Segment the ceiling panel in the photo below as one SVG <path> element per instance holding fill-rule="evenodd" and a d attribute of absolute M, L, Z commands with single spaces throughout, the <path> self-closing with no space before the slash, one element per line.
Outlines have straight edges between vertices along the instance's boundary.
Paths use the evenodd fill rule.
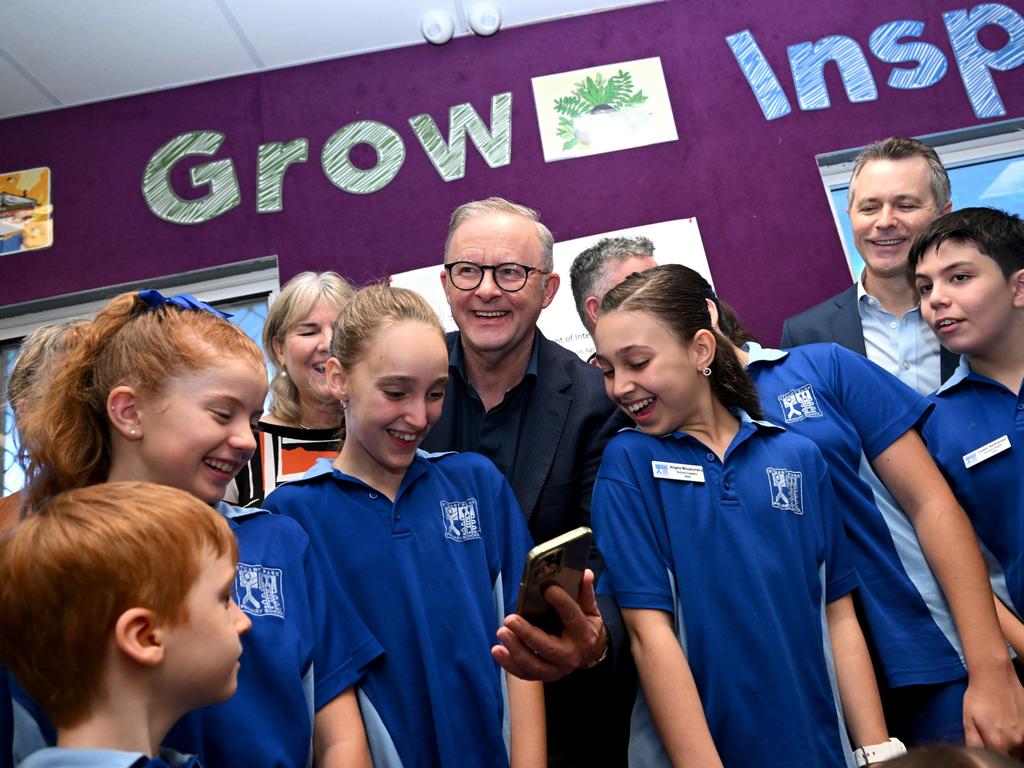
<path fill-rule="evenodd" d="M 50 91 L 66 104 L 87 102 L 246 72 L 255 68 L 253 62 L 217 4 L 208 0 L 176 0 L 172 4 L 150 0 L 82 0 L 74 3 L 63 0 L 4 0 L 5 9 L 0 31 L 0 45 Z"/>
<path fill-rule="evenodd" d="M 0 118 L 108 99 L 258 71 L 414 44 L 426 45 L 419 32 L 420 20 L 426 11 L 437 10 L 452 17 L 456 36 L 470 34 L 466 20 L 477 0 L 290 0 L 113 0 L 4 0 L 0 29 Z M 619 0 L 608 5 L 600 0 L 492 0 L 500 8 L 504 27 L 661 0 Z"/>
<path fill-rule="evenodd" d="M 47 96 L 28 80 L 0 54 L 0 116 L 29 113 L 49 109 L 56 106 Z M 0 168 L 0 172 L 7 170 Z"/>
<path fill-rule="evenodd" d="M 299 0 L 285 4 L 274 0 L 224 0 L 268 67 L 278 67 L 425 42 L 419 31 L 419 18 L 428 10 L 435 9 L 450 14 L 457 24 L 457 8 L 453 0 L 374 0 L 371 12 L 365 7 L 370 4 L 324 0 Z"/>

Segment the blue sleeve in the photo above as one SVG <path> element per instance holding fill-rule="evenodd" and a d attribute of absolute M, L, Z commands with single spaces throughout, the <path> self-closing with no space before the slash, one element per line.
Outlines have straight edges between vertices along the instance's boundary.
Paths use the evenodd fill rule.
<path fill-rule="evenodd" d="M 861 584 L 854 563 L 852 549 L 846 535 L 836 500 L 828 467 L 819 453 L 816 458 L 818 479 L 819 507 L 825 544 L 825 603 L 832 602 L 851 592 Z"/>
<path fill-rule="evenodd" d="M 314 663 L 315 686 L 314 695 L 315 707 L 317 711 L 349 688 L 361 681 L 369 664 L 383 653 L 383 648 L 370 632 L 333 575 L 324 570 L 312 547 L 307 545 L 304 565 L 315 636 Z"/>
<path fill-rule="evenodd" d="M 858 432 L 865 456 L 872 461 L 907 431 L 921 425 L 932 407 L 926 398 L 868 359 L 834 343 L 831 350 L 832 358 L 833 389 L 847 417 Z"/>
<path fill-rule="evenodd" d="M 499 566 L 502 577 L 502 584 L 505 616 L 515 612 L 518 595 L 518 588 L 526 556 L 533 543 L 519 504 L 507 480 L 494 468 L 498 483 L 494 501 L 496 517 L 501 535 L 499 543 L 501 555 Z"/>
<path fill-rule="evenodd" d="M 621 608 L 645 608 L 672 611 L 674 607 L 667 573 L 671 566 L 663 550 L 666 535 L 660 513 L 660 505 L 657 498 L 645 499 L 637 481 L 623 439 L 615 438 L 607 446 L 595 484 L 592 503 L 592 521 L 597 545 L 605 559 L 606 567 L 599 586 L 600 593 L 613 595 Z"/>

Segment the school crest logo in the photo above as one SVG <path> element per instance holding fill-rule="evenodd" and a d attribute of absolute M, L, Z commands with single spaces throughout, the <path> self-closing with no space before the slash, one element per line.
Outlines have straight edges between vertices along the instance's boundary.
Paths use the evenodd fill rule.
<path fill-rule="evenodd" d="M 803 506 L 802 473 L 798 471 L 768 467 L 767 472 L 770 483 L 773 507 L 789 511 L 797 515 L 803 515 L 804 511 Z"/>
<path fill-rule="evenodd" d="M 241 610 L 253 616 L 274 616 L 285 619 L 285 608 L 283 598 L 283 570 L 260 565 L 252 565 L 239 562 L 235 582 L 235 600 Z"/>
<path fill-rule="evenodd" d="M 784 419 L 787 424 L 798 422 L 810 418 L 818 418 L 823 416 L 816 399 L 812 386 L 808 384 L 784 393 L 777 398 L 783 410 Z"/>
<path fill-rule="evenodd" d="M 464 542 L 480 538 L 480 533 L 477 501 L 473 497 L 464 501 L 440 501 L 446 539 L 458 542 Z"/>

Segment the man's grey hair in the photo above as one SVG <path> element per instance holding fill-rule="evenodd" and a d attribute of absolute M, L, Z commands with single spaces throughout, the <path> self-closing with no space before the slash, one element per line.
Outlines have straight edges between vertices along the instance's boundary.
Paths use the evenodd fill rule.
<path fill-rule="evenodd" d="M 893 136 L 868 145 L 857 155 L 848 190 L 847 207 L 852 208 L 855 184 L 858 176 L 867 163 L 878 160 L 896 161 L 918 157 L 925 159 L 931 172 L 931 191 L 937 211 L 941 211 L 951 199 L 951 185 L 947 172 L 935 150 L 926 144 L 916 139 L 897 136 Z"/>
<path fill-rule="evenodd" d="M 610 264 L 621 262 L 633 257 L 654 258 L 654 244 L 648 237 L 628 237 L 605 238 L 579 254 L 574 260 L 570 269 L 570 281 L 576 309 L 585 327 L 590 328 L 589 319 L 586 313 L 585 301 L 588 296 L 597 295 L 597 288 L 605 279 Z M 604 286 L 604 293 L 612 286 Z"/>
<path fill-rule="evenodd" d="M 553 253 L 554 238 L 550 230 L 541 222 L 539 213 L 534 209 L 514 203 L 499 197 L 491 197 L 486 199 L 465 203 L 454 210 L 451 216 L 444 252 L 444 259 L 447 264 L 450 246 L 457 228 L 471 218 L 487 214 L 500 213 L 521 216 L 535 222 L 542 249 L 541 268 L 550 272 L 554 270 Z"/>

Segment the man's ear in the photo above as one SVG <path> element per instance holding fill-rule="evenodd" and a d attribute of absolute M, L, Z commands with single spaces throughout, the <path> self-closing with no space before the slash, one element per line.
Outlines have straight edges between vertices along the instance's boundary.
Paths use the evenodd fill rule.
<path fill-rule="evenodd" d="M 142 427 L 137 408 L 138 400 L 135 390 L 127 385 L 121 385 L 112 389 L 107 398 L 107 415 L 112 428 L 125 438 L 131 440 L 136 440 L 142 438 Z"/>
<path fill-rule="evenodd" d="M 339 360 L 334 357 L 329 357 L 326 363 L 326 372 L 328 388 L 332 396 L 339 401 L 348 399 L 348 378 Z"/>
<path fill-rule="evenodd" d="M 716 303 L 710 299 L 705 299 L 710 316 L 712 325 L 716 330 L 720 330 L 719 325 L 719 312 Z"/>
<path fill-rule="evenodd" d="M 163 661 L 166 650 L 164 634 L 158 625 L 155 614 L 150 608 L 134 607 L 126 610 L 117 619 L 114 630 L 115 641 L 121 652 L 140 665 L 155 666 Z"/>
<path fill-rule="evenodd" d="M 546 280 L 543 287 L 544 297 L 542 305 L 542 309 L 548 307 L 554 298 L 560 284 L 560 276 L 556 273 L 552 273 L 546 276 Z"/>
<path fill-rule="evenodd" d="M 1024 309 L 1024 268 L 1011 274 L 1009 281 L 1012 288 L 1012 296 L 1013 306 L 1017 309 Z"/>
<path fill-rule="evenodd" d="M 597 297 L 592 295 L 586 297 L 584 301 L 584 310 L 586 315 L 589 319 L 591 328 L 595 328 L 601 301 Z"/>

